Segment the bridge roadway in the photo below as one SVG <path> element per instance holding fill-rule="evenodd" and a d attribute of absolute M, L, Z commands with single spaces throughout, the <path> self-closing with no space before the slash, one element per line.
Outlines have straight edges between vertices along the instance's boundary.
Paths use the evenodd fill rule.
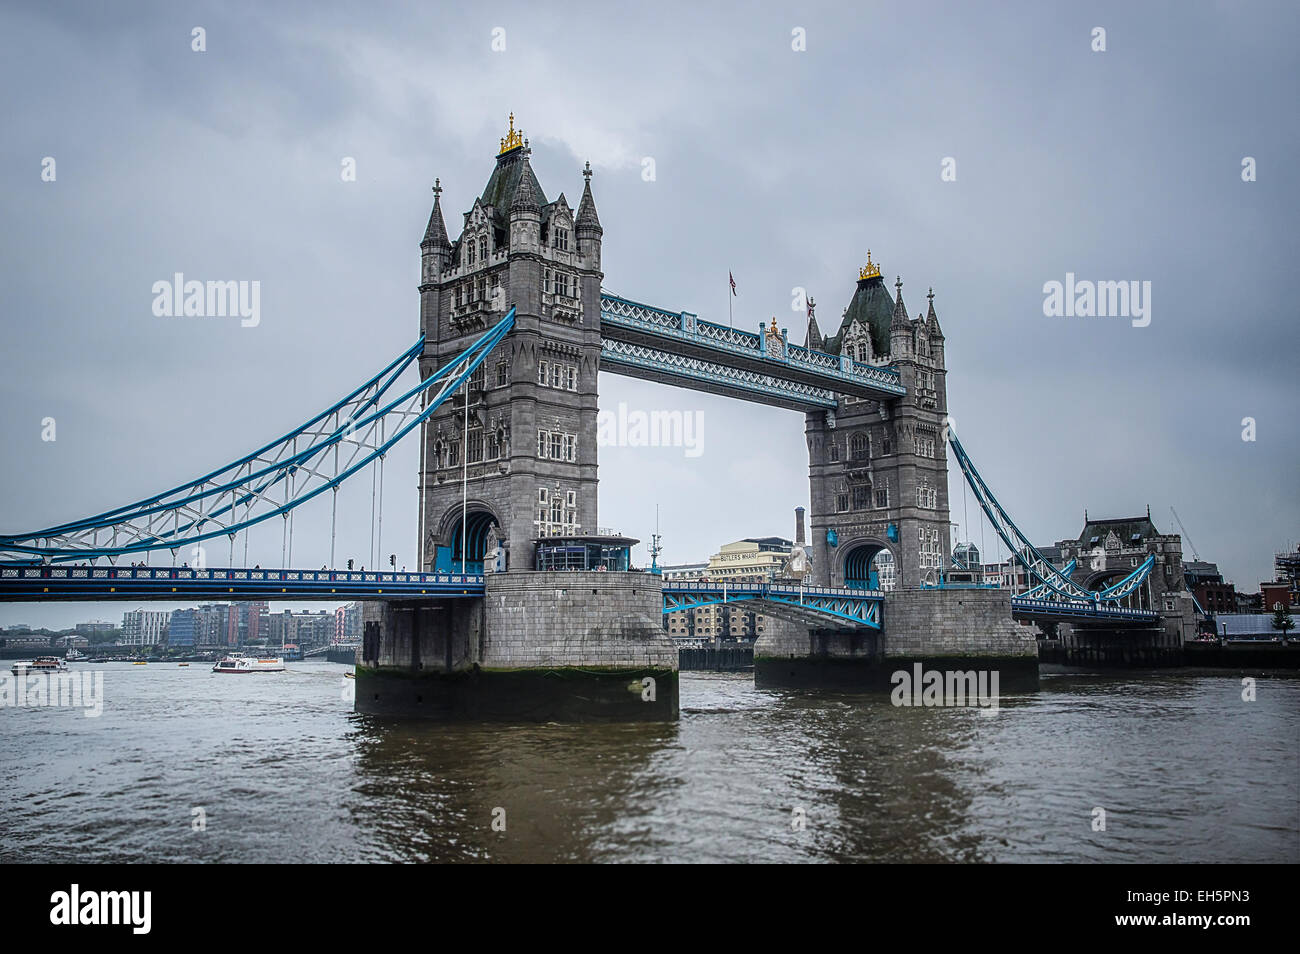
<path fill-rule="evenodd" d="M 444 598 L 473 598 L 484 596 L 483 574 L 243 568 L 133 567 L 0 564 L 0 602 L 42 601 L 181 600 L 287 600 L 300 601 L 359 600 L 382 601 L 423 597 Z M 783 615 L 825 625 L 828 617 L 852 627 L 882 629 L 883 591 L 835 587 L 804 587 L 780 583 L 739 584 L 686 581 L 663 583 L 664 613 L 723 603 L 764 602 Z M 1012 598 L 1013 618 L 1031 620 L 1054 620 L 1101 625 L 1129 624 L 1156 625 L 1161 620 L 1158 612 L 1046 600 Z"/>
<path fill-rule="evenodd" d="M 61 565 L 25 566 L 0 566 L 0 601 L 187 599 L 239 601 L 244 600 L 374 600 L 407 599 L 424 596 L 442 598 L 484 596 L 484 583 L 482 574 L 416 573 L 372 571 L 230 568 L 71 566 Z"/>
<path fill-rule="evenodd" d="M 483 574 L 243 568 L 133 567 L 0 564 L 0 601 L 210 600 L 282 600 L 289 601 L 356 600 L 379 601 L 418 598 L 482 598 L 485 588 Z M 850 625 L 879 629 L 882 592 L 858 589 L 771 584 L 692 583 L 664 583 L 664 612 L 719 603 L 764 600 L 790 615 L 824 625 L 829 617 Z"/>
<path fill-rule="evenodd" d="M 1153 626 L 1160 623 L 1161 617 L 1157 611 L 1105 606 L 1094 603 L 1016 598 L 1011 599 L 1013 618 L 1018 620 L 1043 621 L 1062 621 L 1085 625 L 1112 626 L 1123 623 L 1145 626 Z"/>

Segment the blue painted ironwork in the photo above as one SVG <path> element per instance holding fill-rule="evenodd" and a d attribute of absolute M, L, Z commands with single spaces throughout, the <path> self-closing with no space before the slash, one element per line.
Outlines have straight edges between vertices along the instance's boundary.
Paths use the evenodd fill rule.
<path fill-rule="evenodd" d="M 54 563 L 116 557 L 160 549 L 172 549 L 223 536 L 233 537 L 238 531 L 288 512 L 338 485 L 378 459 L 432 415 L 449 396 L 459 390 L 515 323 L 513 307 L 499 322 L 431 376 L 392 400 L 386 395 L 403 371 L 417 361 L 423 347 L 423 338 L 373 378 L 308 423 L 227 466 L 171 490 L 96 516 L 30 533 L 0 536 L 0 559 Z"/>
<path fill-rule="evenodd" d="M 1132 593 L 1147 579 L 1155 562 L 1154 556 L 1149 556 L 1140 566 L 1118 583 L 1101 591 L 1091 591 L 1076 583 L 1044 557 L 1012 521 L 985 483 L 959 441 L 949 420 L 946 424 L 947 439 L 977 501 L 996 531 L 1014 556 L 1034 579 L 1039 581 L 1065 601 L 1072 601 L 1082 604 L 1080 610 L 1091 604 L 1116 602 Z"/>
<path fill-rule="evenodd" d="M 27 565 L 0 565 L 0 601 L 57 600 L 174 600 L 197 599 L 243 600 L 250 599 L 312 600 L 362 599 L 377 600 L 419 597 L 481 597 L 484 592 L 484 575 L 429 572 L 414 573 L 370 571 L 222 568 Z"/>
<path fill-rule="evenodd" d="M 1107 606 L 1096 603 L 1084 603 L 1080 601 L 1045 599 L 1028 599 L 1024 597 L 1013 597 L 1011 602 L 1014 619 L 1056 620 L 1080 622 L 1117 623 L 1127 622 L 1144 625 L 1151 625 L 1160 622 L 1160 614 L 1153 610 L 1134 609 L 1120 606 Z"/>
<path fill-rule="evenodd" d="M 1040 583 L 1019 596 L 1020 598 L 1027 599 L 1043 599 L 1050 590 L 1046 583 Z M 1064 576 L 1070 577 L 1077 567 L 1077 559 L 1071 559 L 1061 571 Z"/>
<path fill-rule="evenodd" d="M 833 409 L 837 406 L 835 392 L 783 378 L 778 375 L 761 373 L 651 347 L 602 337 L 601 361 L 603 370 L 621 370 L 636 377 L 636 370 L 649 371 L 654 375 L 678 379 L 684 386 L 740 393 L 735 396 L 748 396 L 802 410 Z"/>
<path fill-rule="evenodd" d="M 895 397 L 907 393 L 896 368 L 872 365 L 794 345 L 783 344 L 780 355 L 768 351 L 765 336 L 702 320 L 690 313 L 669 311 L 602 292 L 601 299 L 601 321 L 609 339 L 647 346 L 667 354 L 677 354 L 685 344 L 725 365 L 728 357 L 741 357 L 754 368 L 765 368 L 769 374 L 788 377 L 791 372 L 798 372 L 801 380 L 818 388 L 835 393 L 850 393 L 865 397 Z M 622 333 L 633 332 L 635 340 L 627 340 Z"/>
<path fill-rule="evenodd" d="M 832 587 L 802 587 L 793 584 L 774 582 L 748 583 L 726 583 L 683 581 L 663 583 L 663 613 L 735 602 L 764 602 L 802 614 L 831 618 L 877 630 L 881 629 L 884 593 L 878 590 Z"/>

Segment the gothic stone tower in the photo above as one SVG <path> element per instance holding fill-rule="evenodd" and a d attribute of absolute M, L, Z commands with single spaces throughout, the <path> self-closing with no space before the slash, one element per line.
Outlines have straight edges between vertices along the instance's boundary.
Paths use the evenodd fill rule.
<path fill-rule="evenodd" d="M 863 363 L 896 366 L 908 394 L 901 398 L 877 401 L 840 395 L 835 413 L 809 413 L 805 421 L 810 463 L 813 568 L 819 585 L 912 587 L 936 575 L 949 561 L 949 508 L 946 453 L 943 428 L 946 412 L 944 340 L 930 293 L 928 315 L 909 319 L 903 302 L 901 278 L 892 301 L 869 252 L 867 265 L 860 270 L 857 287 L 836 334 L 823 340 L 813 317 L 809 322 L 807 345 Z"/>
<path fill-rule="evenodd" d="M 479 367 L 469 387 L 469 418 L 466 432 L 464 397 L 449 399 L 425 425 L 420 478 L 421 560 L 425 568 L 459 569 L 465 525 L 465 561 L 469 570 L 480 568 L 492 526 L 508 549 L 510 567 L 532 568 L 536 537 L 596 531 L 597 503 L 597 376 L 600 348 L 601 228 L 590 189 L 590 165 L 583 171 L 587 182 L 576 215 L 563 194 L 549 202 L 530 165 L 528 141 L 513 127 L 513 114 L 488 183 L 465 216 L 460 238 L 449 240 L 440 204 L 440 182 L 421 249 L 420 328 L 426 340 L 419 367 L 426 377 L 451 360 L 515 306 L 516 326 Z M 467 506 L 462 520 L 462 467 L 468 464 Z"/>

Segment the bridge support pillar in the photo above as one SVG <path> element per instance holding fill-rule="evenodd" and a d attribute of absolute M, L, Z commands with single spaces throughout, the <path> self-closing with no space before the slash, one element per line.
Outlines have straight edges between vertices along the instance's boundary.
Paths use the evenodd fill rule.
<path fill-rule="evenodd" d="M 357 668 L 357 711 L 378 714 L 484 721 L 673 721 L 679 713 L 677 650 L 662 627 L 660 578 L 638 572 L 515 572 L 488 574 L 483 599 L 373 604 L 368 609 L 363 662 Z"/>
<path fill-rule="evenodd" d="M 882 612 L 884 627 L 880 633 L 860 633 L 812 629 L 786 630 L 760 638 L 755 647 L 755 679 L 758 686 L 817 686 L 874 689 L 890 689 L 893 674 L 921 662 L 924 668 L 945 671 L 998 671 L 1001 689 L 1037 686 L 1038 658 L 1035 631 L 1012 620 L 1009 592 L 992 589 L 915 589 L 888 593 Z"/>

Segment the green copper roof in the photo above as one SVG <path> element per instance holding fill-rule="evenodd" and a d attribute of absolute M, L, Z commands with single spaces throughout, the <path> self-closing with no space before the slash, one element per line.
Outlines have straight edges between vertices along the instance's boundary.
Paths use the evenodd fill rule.
<path fill-rule="evenodd" d="M 840 353 L 845 332 L 854 320 L 869 328 L 874 352 L 878 356 L 890 355 L 890 329 L 895 301 L 886 289 L 882 278 L 878 276 L 859 280 L 853 297 L 845 312 L 839 329 L 833 337 L 825 339 L 824 350 L 830 353 Z"/>
<path fill-rule="evenodd" d="M 523 175 L 528 176 L 539 207 L 544 207 L 549 204 L 541 187 L 526 158 L 526 150 L 521 147 L 500 155 L 481 197 L 482 204 L 494 207 L 496 223 L 499 227 L 505 227 L 511 207 Z"/>

